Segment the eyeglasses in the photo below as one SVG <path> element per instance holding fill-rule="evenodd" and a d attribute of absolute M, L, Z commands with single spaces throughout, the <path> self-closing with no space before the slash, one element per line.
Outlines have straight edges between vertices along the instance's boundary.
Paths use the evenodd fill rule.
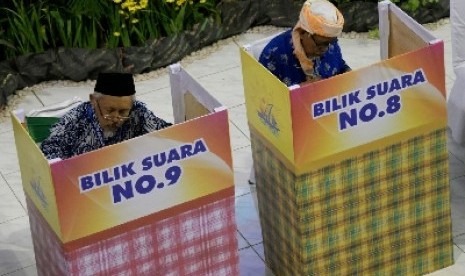
<path fill-rule="evenodd" d="M 129 119 L 131 117 L 125 116 L 115 116 L 107 114 L 103 114 L 100 107 L 99 102 L 100 101 L 96 100 L 97 106 L 99 110 L 99 112 L 102 116 L 104 119 L 114 121 L 119 121 L 121 122 Z"/>
<path fill-rule="evenodd" d="M 328 48 L 330 44 L 334 41 L 334 39 L 327 41 L 328 40 L 323 41 L 319 41 L 315 40 L 315 39 L 314 35 L 311 34 L 307 32 L 307 36 L 312 39 L 316 46 L 320 48 Z"/>

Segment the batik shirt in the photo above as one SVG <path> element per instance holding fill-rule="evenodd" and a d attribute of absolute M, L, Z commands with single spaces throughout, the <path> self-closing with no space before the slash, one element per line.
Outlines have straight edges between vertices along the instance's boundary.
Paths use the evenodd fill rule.
<path fill-rule="evenodd" d="M 118 143 L 128 139 L 142 135 L 152 131 L 161 129 L 172 125 L 157 117 L 141 102 L 135 101 L 129 115 L 130 118 L 118 129 L 112 137 L 105 138 L 93 108 L 90 102 L 86 102 L 69 111 L 52 127 L 50 136 L 41 143 L 40 147 L 47 159 L 59 158 L 64 159 L 87 152 L 98 149 L 102 147 Z"/>
<path fill-rule="evenodd" d="M 259 58 L 259 62 L 263 65 L 279 79 L 288 86 L 301 83 L 306 81 L 306 76 L 301 67 L 299 61 L 293 53 L 294 50 L 292 40 L 292 30 L 289 30 L 273 38 L 264 48 Z M 350 70 L 350 68 L 343 59 L 340 47 L 339 46 L 337 40 L 336 40 L 330 44 L 327 51 L 321 56 L 313 59 L 314 65 L 314 72 L 316 76 L 324 79 Z"/>

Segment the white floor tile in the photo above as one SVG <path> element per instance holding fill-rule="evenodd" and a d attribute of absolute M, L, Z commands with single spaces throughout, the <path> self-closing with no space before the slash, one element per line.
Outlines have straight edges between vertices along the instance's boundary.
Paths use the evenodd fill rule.
<path fill-rule="evenodd" d="M 8 131 L 6 132 L 0 133 L 0 173 L 4 174 L 8 174 L 14 172 L 19 171 L 19 161 L 18 161 L 16 148 L 13 131 Z"/>
<path fill-rule="evenodd" d="M 201 77 L 197 78 L 198 82 L 215 98 L 223 105 L 227 107 L 233 107 L 245 103 L 244 94 L 242 75 L 241 67 L 234 67 L 227 70 Z"/>
<path fill-rule="evenodd" d="M 136 75 L 135 79 L 136 97 L 162 89 L 171 87 L 170 86 L 169 79 L 168 68 L 163 68 L 165 69 L 158 69 L 164 71 L 164 73 L 160 73 L 161 75 L 155 78 L 143 80 L 138 80 L 138 78 Z M 147 77 L 142 74 L 141 79 Z M 147 74 L 148 75 L 151 73 Z"/>
<path fill-rule="evenodd" d="M 236 235 L 238 243 L 238 249 L 241 250 L 245 248 L 250 247 L 250 246 L 247 242 L 237 230 L 237 235 Z"/>
<path fill-rule="evenodd" d="M 463 234 L 454 238 L 454 242 L 455 244 L 458 248 L 457 252 L 454 251 L 454 258 L 457 260 L 459 256 L 465 255 L 465 234 Z"/>
<path fill-rule="evenodd" d="M 31 265 L 31 266 L 26 267 L 15 271 L 6 275 L 7 276 L 36 276 L 38 275 L 36 266 L 35 265 Z"/>
<path fill-rule="evenodd" d="M 33 246 L 31 237 L 28 216 L 23 217 L 0 224 L 0 275 L 3 275 L 12 272 L 20 273 L 18 269 L 31 266 L 35 263 Z M 18 275 L 26 275 L 24 274 L 15 274 Z"/>
<path fill-rule="evenodd" d="M 235 193 L 235 197 L 240 196 L 247 194 L 251 192 L 251 186 L 249 183 L 250 170 L 244 169 L 236 169 L 235 167 L 234 172 Z"/>
<path fill-rule="evenodd" d="M 250 172 L 251 166 L 252 168 L 253 162 L 251 148 L 252 147 L 248 146 L 233 151 L 233 162 L 235 171 L 244 172 Z"/>
<path fill-rule="evenodd" d="M 465 163 L 457 158 L 455 155 L 451 154 L 449 154 L 449 168 L 450 180 L 452 180 L 460 177 L 465 176 Z"/>
<path fill-rule="evenodd" d="M 42 103 L 39 100 L 33 92 L 29 90 L 25 90 L 17 92 L 20 96 L 16 95 L 15 98 L 16 100 L 12 101 L 8 107 L 10 111 L 22 109 L 25 115 L 27 113 L 31 110 L 43 107 Z M 11 119 L 9 113 L 4 113 L 5 117 L 0 117 L 0 133 L 11 131 L 13 128 L 11 124 Z"/>
<path fill-rule="evenodd" d="M 269 276 L 273 275 L 269 269 L 263 265 L 263 262 L 256 252 L 250 247 L 239 251 L 240 263 L 240 276 Z"/>
<path fill-rule="evenodd" d="M 86 101 L 89 99 L 89 94 L 93 92 L 93 86 L 89 85 L 75 86 L 70 87 L 68 86 L 48 87 L 41 90 L 35 92 L 37 96 L 43 102 L 44 106 L 47 106 L 61 102 L 72 99 L 74 97 L 79 97 L 81 100 Z"/>
<path fill-rule="evenodd" d="M 19 100 L 14 102 L 9 108 L 12 110 L 16 110 L 23 109 L 26 115 L 30 110 L 37 109 L 43 107 L 43 105 L 32 91 L 23 91 L 18 93 L 22 96 L 17 96 Z M 7 132 L 12 130 L 11 118 L 10 118 L 9 114 L 6 114 L 6 117 L 0 117 L 0 133 Z"/>
<path fill-rule="evenodd" d="M 458 247 L 454 247 L 454 257 L 455 261 L 454 265 L 447 267 L 429 274 L 426 275 L 430 276 L 464 276 L 465 274 L 465 253 L 457 248 Z"/>
<path fill-rule="evenodd" d="M 196 57 L 196 62 L 191 62 L 187 64 L 182 62 L 184 68 L 193 76 L 197 79 L 203 76 L 209 75 L 224 71 L 233 68 L 240 66 L 239 48 L 231 39 L 226 42 L 223 42 L 215 48 L 212 48 L 213 52 L 207 53 L 205 55 Z"/>
<path fill-rule="evenodd" d="M 174 118 L 173 113 L 171 91 L 169 87 L 168 88 L 164 88 L 156 90 L 153 90 L 145 94 L 137 96 L 137 99 L 145 103 L 150 110 L 157 116 L 169 122 L 174 123 Z"/>
<path fill-rule="evenodd" d="M 465 233 L 465 198 L 456 196 L 451 193 L 451 208 L 452 228 L 452 232 L 454 237 L 461 235 Z M 454 181 L 451 182 L 455 182 L 455 179 Z"/>
<path fill-rule="evenodd" d="M 462 145 L 457 144 L 452 138 L 450 134 L 450 131 L 448 131 L 448 142 L 447 144 L 449 152 L 456 157 L 465 164 L 465 147 Z"/>
<path fill-rule="evenodd" d="M 234 42 L 240 47 L 244 46 L 244 45 L 253 43 L 259 40 L 264 39 L 268 37 L 273 36 L 288 29 L 289 28 L 279 27 L 273 27 L 268 26 L 264 27 L 257 27 L 252 30 L 250 30 L 241 35 L 237 36 L 233 38 Z"/>
<path fill-rule="evenodd" d="M 27 211 L 26 199 L 25 196 L 22 184 L 21 174 L 20 171 L 16 171 L 18 172 L 15 172 L 3 175 L 4 179 L 6 180 L 7 184 L 14 194 L 15 196 L 23 207 L 23 209 Z"/>
<path fill-rule="evenodd" d="M 350 67 L 354 70 L 369 66 L 380 61 L 380 51 L 379 49 L 380 41 L 375 39 L 366 39 L 368 38 L 354 39 L 340 38 L 339 41 L 343 57 L 349 67 Z"/>
<path fill-rule="evenodd" d="M 0 224 L 18 218 L 23 217 L 27 215 L 26 210 L 23 208 L 18 199 L 0 174 Z"/>
<path fill-rule="evenodd" d="M 245 104 L 240 104 L 242 105 L 235 106 L 228 109 L 229 119 L 230 121 L 234 123 L 239 130 L 250 139 L 250 133 L 249 128 L 246 111 L 246 107 Z"/>
<path fill-rule="evenodd" d="M 263 241 L 259 219 L 257 210 L 255 206 L 254 200 L 252 194 L 246 194 L 235 199 L 236 221 L 238 230 L 242 235 L 248 242 L 249 244 L 254 245 L 259 243 Z"/>
<path fill-rule="evenodd" d="M 248 137 L 232 123 L 230 121 L 229 123 L 229 127 L 231 143 L 231 147 L 233 151 L 240 148 L 245 147 L 250 145 L 250 141 Z"/>

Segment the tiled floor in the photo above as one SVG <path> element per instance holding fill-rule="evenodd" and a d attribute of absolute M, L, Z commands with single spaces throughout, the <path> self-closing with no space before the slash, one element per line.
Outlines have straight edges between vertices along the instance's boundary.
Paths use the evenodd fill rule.
<path fill-rule="evenodd" d="M 207 90 L 229 109 L 230 125 L 234 163 L 236 191 L 237 238 L 239 242 L 240 266 L 241 275 L 272 275 L 271 271 L 265 266 L 262 239 L 256 204 L 255 186 L 247 184 L 252 161 L 249 132 L 245 112 L 241 68 L 238 47 L 273 34 L 281 30 L 277 28 L 258 27 L 243 34 L 218 43 L 183 60 L 182 64 Z M 11 124 L 8 117 L 0 121 L 0 275 L 18 276 L 23 275 L 36 275 L 34 255 L 25 203 Z M 430 275 L 465 275 L 465 149 L 451 141 L 449 146 L 450 154 L 450 171 L 455 261 L 455 265 L 433 273 Z M 70 86 L 58 82 L 41 85 L 23 92 L 23 96 L 17 107 L 29 110 L 58 102 L 76 95 L 86 100 L 93 86 L 93 82 L 85 82 Z M 144 76 L 137 76 L 138 98 L 146 103 L 159 116 L 172 121 L 171 98 L 167 70 L 160 74 L 154 74 L 151 78 L 144 80 Z M 341 38 L 340 41 L 346 61 L 354 70 L 379 61 L 379 41 L 363 38 Z M 444 39 L 446 52 L 446 84 L 449 91 L 455 77 L 451 67 L 450 24 L 444 24 L 431 31 L 438 37 Z"/>

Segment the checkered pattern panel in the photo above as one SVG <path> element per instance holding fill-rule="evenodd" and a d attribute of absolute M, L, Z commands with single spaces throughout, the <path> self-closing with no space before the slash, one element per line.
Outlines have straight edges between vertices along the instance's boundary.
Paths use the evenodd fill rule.
<path fill-rule="evenodd" d="M 65 259 L 65 254 L 61 244 L 58 238 L 40 213 L 35 207 L 33 202 L 26 195 L 26 201 L 28 210 L 30 226 L 34 248 L 37 269 L 38 275 L 66 275 L 67 270 L 67 263 Z"/>
<path fill-rule="evenodd" d="M 453 264 L 448 169 L 448 158 L 445 129 L 415 138 L 314 170 L 306 174 L 296 176 L 283 165 L 260 138 L 252 133 L 252 144 L 266 260 L 278 275 L 325 275 L 329 273 L 339 275 L 419 275 L 440 269 Z"/>
<path fill-rule="evenodd" d="M 62 245 L 34 206 L 28 201 L 32 235 L 34 242 L 38 269 L 40 275 L 204 275 L 239 275 L 235 220 L 234 211 L 234 197 L 229 197 L 185 212 L 135 229 L 68 252 L 63 251 Z M 57 268 L 50 272 L 50 265 Z"/>

